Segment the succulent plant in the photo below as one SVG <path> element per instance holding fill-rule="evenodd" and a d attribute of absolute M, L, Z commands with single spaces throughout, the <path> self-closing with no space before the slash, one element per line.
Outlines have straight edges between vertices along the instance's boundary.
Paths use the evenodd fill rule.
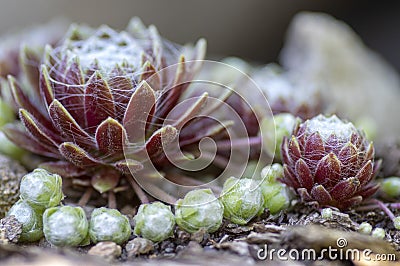
<path fill-rule="evenodd" d="M 38 168 L 22 177 L 20 188 L 20 198 L 24 200 L 34 208 L 40 210 L 44 210 L 44 209 L 57 206 L 64 197 L 62 190 L 62 180 L 60 176 L 56 174 L 52 174 L 47 171 L 43 169 Z"/>
<path fill-rule="evenodd" d="M 91 240 L 95 243 L 103 241 L 110 241 L 114 242 L 118 244 L 122 244 L 128 240 L 131 234 L 131 228 L 129 220 L 126 216 L 121 214 L 118 210 L 114 209 L 110 209 L 102 207 L 96 209 L 92 212 L 90 221 L 89 226 L 89 235 Z"/>
<path fill-rule="evenodd" d="M 20 242 L 34 242 L 39 240 L 43 235 L 42 211 L 36 210 L 33 208 L 26 202 L 22 200 L 19 200 L 13 205 L 7 214 L 7 216 L 13 215 L 22 225 L 22 232 L 19 239 Z"/>
<path fill-rule="evenodd" d="M 245 225 L 253 218 L 260 214 L 264 209 L 264 200 L 261 188 L 258 182 L 254 181 L 253 179 L 245 178 L 239 179 L 234 177 L 230 177 L 225 181 L 221 195 L 220 200 L 224 207 L 224 217 L 228 219 L 234 223 L 241 225 Z"/>
<path fill-rule="evenodd" d="M 63 206 L 61 207 L 56 207 L 48 208 L 43 214 L 43 230 L 46 240 L 50 243 L 55 246 L 75 246 L 89 244 L 89 236 L 88 234 L 89 224 L 84 211 L 81 207 Z"/>
<path fill-rule="evenodd" d="M 180 228 L 190 233 L 194 233 L 201 229 L 204 229 L 208 232 L 212 233 L 218 230 L 222 223 L 223 217 L 224 207 L 218 200 L 210 189 L 196 189 L 198 190 L 193 190 L 186 194 L 184 198 L 177 201 L 175 207 L 175 214 L 176 222 Z"/>
<path fill-rule="evenodd" d="M 171 207 L 164 204 L 160 202 L 155 202 L 153 203 L 140 205 L 139 209 L 134 219 L 135 225 L 134 229 L 134 233 L 141 236 L 154 242 L 159 242 L 164 240 L 168 238 L 173 235 L 173 231 L 175 226 L 175 217 L 171 210 Z"/>
<path fill-rule="evenodd" d="M 119 183 L 121 175 L 130 176 L 130 170 L 139 170 L 143 167 L 142 160 L 150 159 L 158 169 L 167 163 L 160 140 L 164 145 L 178 137 L 178 128 L 182 126 L 179 137 L 181 147 L 184 152 L 198 152 L 196 145 L 203 137 L 224 136 L 224 130 L 215 130 L 206 118 L 185 123 L 202 109 L 207 99 L 207 93 L 203 94 L 190 110 L 183 110 L 177 118 L 166 125 L 161 126 L 167 115 L 180 99 L 187 86 L 183 81 L 190 80 L 196 73 L 200 63 L 187 63 L 187 60 L 203 59 L 206 41 L 200 40 L 195 47 L 174 45 L 161 38 L 153 25 L 147 28 L 136 18 L 132 20 L 125 31 L 117 32 L 104 25 L 96 30 L 86 27 L 72 26 L 62 44 L 54 48 L 48 46 L 45 50 L 40 71 L 34 68 L 23 68 L 28 71 L 27 76 L 40 76 L 40 84 L 31 84 L 31 95 L 27 94 L 15 78 L 9 77 L 9 83 L 15 101 L 19 108 L 19 115 L 25 130 L 21 130 L 18 125 L 7 125 L 4 130 L 8 138 L 20 146 L 36 154 L 56 159 L 56 161 L 45 163 L 41 167 L 65 177 L 80 178 L 86 179 L 82 183 L 87 184 L 88 176 L 92 178 L 89 184 L 102 193 L 114 189 Z M 123 151 L 125 146 L 137 147 L 132 156 L 138 159 L 125 159 Z M 156 71 L 177 63 L 182 63 L 159 76 Z M 138 128 L 145 128 L 145 134 L 140 134 Z M 149 157 L 143 157 L 141 153 L 146 153 Z M 152 76 L 149 82 L 144 81 Z"/>
<path fill-rule="evenodd" d="M 361 202 L 376 192 L 380 188 L 378 184 L 373 183 L 373 179 L 379 167 L 379 162 L 374 162 L 374 145 L 368 141 L 360 130 L 356 129 L 352 123 L 343 121 L 334 115 L 329 117 L 319 115 L 297 126 L 291 138 L 284 138 L 282 145 L 282 160 L 284 164 L 284 177 L 280 180 L 293 189 L 300 195 L 302 200 L 308 202 L 315 202 L 322 206 L 332 206 L 341 209 L 345 209 Z"/>
<path fill-rule="evenodd" d="M 19 191 L 20 181 L 22 176 L 26 174 L 26 170 L 18 163 L 4 156 L 0 155 L 0 218 L 4 217 L 7 212 L 16 201 L 17 203 L 19 196 Z"/>

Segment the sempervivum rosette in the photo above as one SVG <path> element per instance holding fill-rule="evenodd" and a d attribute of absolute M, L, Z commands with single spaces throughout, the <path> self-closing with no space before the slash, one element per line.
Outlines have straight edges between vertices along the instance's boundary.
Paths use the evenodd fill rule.
<path fill-rule="evenodd" d="M 16 79 L 10 76 L 9 81 L 24 129 L 16 125 L 8 125 L 5 129 L 6 136 L 18 145 L 34 153 L 55 159 L 55 161 L 44 163 L 41 167 L 65 177 L 85 179 L 83 183 L 91 185 L 101 193 L 115 188 L 119 183 L 121 176 L 130 176 L 130 170 L 140 170 L 143 166 L 140 160 L 140 152 L 145 152 L 156 165 L 162 167 L 163 144 L 177 138 L 179 125 L 192 126 L 197 123 L 185 123 L 203 107 L 207 97 L 206 92 L 187 110 L 183 110 L 176 121 L 163 125 L 166 116 L 177 103 L 188 85 L 182 82 L 189 80 L 196 74 L 199 67 L 198 63 L 188 63 L 189 60 L 203 59 L 205 51 L 205 43 L 202 39 L 194 46 L 179 46 L 162 39 L 154 26 L 146 27 L 135 17 L 125 31 L 117 32 L 106 26 L 95 29 L 73 25 L 61 45 L 52 49 L 49 45 L 45 50 L 40 69 L 40 84 L 31 84 L 31 94 L 27 94 Z M 220 133 L 203 130 L 204 136 L 194 139 L 189 135 L 183 134 L 195 130 L 186 130 L 178 137 L 188 144 L 199 141 L 202 137 Z M 137 160 L 124 158 L 124 146 L 136 146 Z M 179 64 L 158 76 L 157 71 L 175 64 Z M 27 68 L 28 76 L 36 70 Z M 166 91 L 164 86 L 173 88 Z M 152 77 L 148 83 L 144 80 Z M 142 134 L 139 128 L 144 128 Z"/>
<path fill-rule="evenodd" d="M 285 137 L 282 146 L 282 158 L 284 165 L 284 177 L 281 181 L 291 187 L 300 195 L 302 200 L 306 202 L 316 202 L 322 206 L 332 206 L 341 209 L 346 209 L 358 203 L 375 193 L 379 186 L 371 182 L 374 177 L 379 166 L 379 162 L 374 162 L 374 147 L 365 137 L 363 133 L 355 128 L 351 122 L 344 122 L 335 116 L 327 117 L 319 115 L 297 126 L 290 139 Z"/>

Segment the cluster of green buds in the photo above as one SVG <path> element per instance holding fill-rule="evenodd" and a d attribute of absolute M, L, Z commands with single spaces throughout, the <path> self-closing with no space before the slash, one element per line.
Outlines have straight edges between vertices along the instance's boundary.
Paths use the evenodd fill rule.
<path fill-rule="evenodd" d="M 97 243 L 103 241 L 111 241 L 120 244 L 125 243 L 129 238 L 131 234 L 131 229 L 129 219 L 125 216 L 121 214 L 118 210 L 105 208 L 104 207 L 95 209 L 92 211 L 90 222 L 88 220 L 84 211 L 81 207 L 65 206 L 48 208 L 43 215 L 43 229 L 46 240 L 55 246 L 82 246 L 90 244 L 90 242 Z"/>
<path fill-rule="evenodd" d="M 35 169 L 33 172 L 29 173 L 22 178 L 20 185 L 20 200 L 12 206 L 6 216 L 14 215 L 17 220 L 22 224 L 22 233 L 19 241 L 24 242 L 33 242 L 39 240 L 43 235 L 43 225 L 42 216 L 45 209 L 59 205 L 64 196 L 62 192 L 62 180 L 60 176 L 55 174 L 52 174 L 42 169 Z"/>
<path fill-rule="evenodd" d="M 224 207 L 224 217 L 234 223 L 241 225 L 245 225 L 252 219 L 264 211 L 264 199 L 262 191 L 260 186 L 258 182 L 252 179 L 246 178 L 239 179 L 234 177 L 230 177 L 225 181 L 221 195 L 220 200 Z"/>
<path fill-rule="evenodd" d="M 75 246 L 89 244 L 88 233 L 88 229 L 89 225 L 84 211 L 81 207 L 63 206 L 61 207 L 53 207 L 46 210 L 43 215 L 43 229 L 46 240 L 50 243 L 55 246 Z"/>
<path fill-rule="evenodd" d="M 392 177 L 388 177 L 386 178 L 382 181 L 380 189 L 384 196 L 391 198 L 398 198 L 400 195 L 400 177 L 396 177 L 394 176 Z"/>
<path fill-rule="evenodd" d="M 264 208 L 268 208 L 271 214 L 275 214 L 289 207 L 291 199 L 291 195 L 290 191 L 285 184 L 277 181 L 284 176 L 284 172 L 283 168 L 281 164 L 275 163 L 267 166 L 262 169 L 261 174 L 262 179 L 261 188 L 262 194 L 264 198 Z"/>
<path fill-rule="evenodd" d="M 186 194 L 184 198 L 177 201 L 175 207 L 175 214 L 176 222 L 180 228 L 188 232 L 193 233 L 201 229 L 205 229 L 207 232 L 212 233 L 218 230 L 222 223 L 224 212 L 224 207 L 219 200 L 218 200 L 210 189 L 200 189 L 194 190 Z"/>
<path fill-rule="evenodd" d="M 171 207 L 164 204 L 160 202 L 155 202 L 148 204 L 142 204 L 139 208 L 134 220 L 135 225 L 134 229 L 134 233 L 141 236 L 154 242 L 159 242 L 164 240 L 172 236 L 175 225 L 175 217 L 171 210 Z"/>

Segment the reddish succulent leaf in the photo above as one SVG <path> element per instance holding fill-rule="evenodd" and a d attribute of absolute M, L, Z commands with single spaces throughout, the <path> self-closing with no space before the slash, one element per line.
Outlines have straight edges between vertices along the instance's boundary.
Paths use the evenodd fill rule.
<path fill-rule="evenodd" d="M 89 135 L 86 131 L 83 130 L 80 126 L 70 114 L 59 101 L 55 99 L 49 106 L 49 115 L 55 127 L 60 131 L 62 136 L 64 140 L 71 141 L 83 147 L 95 147 L 95 143 L 93 137 Z"/>
<path fill-rule="evenodd" d="M 3 127 L 2 130 L 8 139 L 20 147 L 27 150 L 37 154 L 51 158 L 56 158 L 60 159 L 62 158 L 59 153 L 57 149 L 53 146 L 47 146 L 40 142 L 38 142 L 29 135 L 25 130 L 23 131 L 17 127 L 11 124 L 10 124 Z"/>
<path fill-rule="evenodd" d="M 100 74 L 97 70 L 91 77 L 85 87 L 85 92 L 84 101 L 86 121 L 87 126 L 90 133 L 94 133 L 98 125 L 109 117 L 115 117 L 116 113 L 114 104 L 114 100 L 110 89 L 107 83 Z"/>
<path fill-rule="evenodd" d="M 40 142 L 49 147 L 53 146 L 57 147 L 60 142 L 60 139 L 55 134 L 51 132 L 44 126 L 33 116 L 27 111 L 24 109 L 20 109 L 19 114 L 19 116 L 23 124 L 27 130 L 31 135 L 34 138 L 39 142 Z"/>
<path fill-rule="evenodd" d="M 139 171 L 143 169 L 143 164 L 138 161 L 131 159 L 127 159 L 119 161 L 115 163 L 114 162 L 114 167 L 123 173 L 126 174 L 130 175 L 132 173 L 130 172 L 135 172 Z"/>
<path fill-rule="evenodd" d="M 348 209 L 348 208 L 358 204 L 362 202 L 363 198 L 364 197 L 358 196 L 356 196 L 349 199 L 342 201 L 338 203 L 341 210 L 342 209 Z"/>
<path fill-rule="evenodd" d="M 156 131 L 149 139 L 146 143 L 145 147 L 147 152 L 149 156 L 153 156 L 157 155 L 168 145 L 178 136 L 178 132 L 177 129 L 172 126 L 168 125 Z"/>
<path fill-rule="evenodd" d="M 375 161 L 373 165 L 373 170 L 372 177 L 375 177 L 379 170 L 380 170 L 382 163 L 382 159 L 378 159 L 380 160 Z"/>
<path fill-rule="evenodd" d="M 132 95 L 133 85 L 132 80 L 126 76 L 118 66 L 113 72 L 112 77 L 108 81 L 109 86 L 111 90 L 115 102 L 116 102 L 115 106 L 116 110 L 116 116 L 118 120 L 122 120 L 127 105 L 128 105 L 130 98 L 131 93 Z"/>
<path fill-rule="evenodd" d="M 45 117 L 41 110 L 40 110 L 30 101 L 29 97 L 22 89 L 14 77 L 10 76 L 8 76 L 9 85 L 11 89 L 14 100 L 17 103 L 19 107 L 24 109 L 35 116 L 41 123 L 42 124 L 48 128 L 52 129 L 52 125 L 48 118 L 49 117 Z"/>
<path fill-rule="evenodd" d="M 341 171 L 341 164 L 335 154 L 331 152 L 325 156 L 318 162 L 315 173 L 314 178 L 315 182 L 319 184 L 324 184 L 329 183 L 336 182 L 340 179 Z"/>
<path fill-rule="evenodd" d="M 295 136 L 292 136 L 291 140 L 289 142 L 288 149 L 288 153 L 293 162 L 295 162 L 301 157 L 301 153 L 299 144 Z"/>
<path fill-rule="evenodd" d="M 356 164 L 358 160 L 358 152 L 356 147 L 350 142 L 349 142 L 341 149 L 338 155 L 338 159 L 342 162 L 343 165 L 347 165 L 351 166 L 351 164 Z"/>
<path fill-rule="evenodd" d="M 380 188 L 380 184 L 371 184 L 366 186 L 357 192 L 356 194 L 364 198 L 367 198 L 371 196 L 375 193 L 376 193 L 379 188 Z"/>
<path fill-rule="evenodd" d="M 143 143 L 145 140 L 145 136 L 146 122 L 152 115 L 151 111 L 154 107 L 156 99 L 153 89 L 148 85 L 146 81 L 142 81 L 144 82 L 140 83 L 131 97 L 124 116 L 123 123 L 125 129 L 126 129 L 129 141 L 132 143 Z"/>
<path fill-rule="evenodd" d="M 337 137 L 335 134 L 331 134 L 325 142 L 325 146 L 326 152 L 332 152 L 336 154 L 339 152 L 338 148 L 341 147 L 341 146 Z"/>
<path fill-rule="evenodd" d="M 368 161 L 359 171 L 356 176 L 360 181 L 363 187 L 365 185 L 372 179 L 373 175 L 372 176 L 373 170 L 373 166 L 371 161 Z"/>
<path fill-rule="evenodd" d="M 365 161 L 373 160 L 374 156 L 374 147 L 372 141 L 368 146 L 367 150 L 366 151 L 365 157 Z"/>
<path fill-rule="evenodd" d="M 311 172 L 305 161 L 303 159 L 299 159 L 296 163 L 295 167 L 295 171 L 297 175 L 297 178 L 301 186 L 307 189 L 307 190 L 311 190 L 313 186 L 314 182 Z"/>
<path fill-rule="evenodd" d="M 341 181 L 336 184 L 330 192 L 330 195 L 337 201 L 341 201 L 346 199 L 352 196 L 356 192 L 360 185 L 360 182 L 358 178 L 354 177 L 349 178 Z"/>
<path fill-rule="evenodd" d="M 209 93 L 205 92 L 198 98 L 196 102 L 192 104 L 190 108 L 184 113 L 181 115 L 180 119 L 173 124 L 174 127 L 180 130 L 187 122 L 194 118 L 201 112 L 205 105 L 208 98 L 208 94 Z"/>
<path fill-rule="evenodd" d="M 42 97 L 44 97 L 45 103 L 46 101 L 47 106 L 51 104 L 51 103 L 54 99 L 54 96 L 52 86 L 50 81 L 50 77 L 46 66 L 44 65 L 41 66 L 40 77 L 40 89 Z"/>
<path fill-rule="evenodd" d="M 68 162 L 64 161 L 57 161 L 55 162 L 48 162 L 40 164 L 39 167 L 47 170 L 52 173 L 56 173 L 65 178 L 69 178 L 78 177 L 88 174 L 88 169 L 85 169 L 79 168 L 72 164 Z"/>
<path fill-rule="evenodd" d="M 324 156 L 325 152 L 323 141 L 319 133 L 320 132 L 315 132 L 309 136 L 306 141 L 304 150 L 305 156 L 307 159 L 312 160 L 320 160 Z"/>
<path fill-rule="evenodd" d="M 61 90 L 57 90 L 56 98 L 61 102 L 63 106 L 67 108 L 69 112 L 76 122 L 80 125 L 85 126 L 86 121 L 84 115 L 81 115 L 85 112 L 84 105 L 84 99 L 83 95 L 84 91 L 84 75 L 82 70 L 80 66 L 79 59 L 75 57 L 67 68 L 64 76 L 64 80 L 65 86 L 63 86 Z M 52 86 L 57 86 L 56 84 Z"/>
<path fill-rule="evenodd" d="M 108 155 L 121 154 L 123 153 L 124 144 L 126 140 L 126 134 L 125 130 L 121 124 L 117 121 L 111 118 L 108 118 L 100 124 L 96 131 L 95 136 L 98 148 L 101 152 Z"/>
<path fill-rule="evenodd" d="M 300 197 L 303 202 L 308 202 L 313 200 L 307 190 L 308 189 L 302 188 L 298 188 L 297 190 L 297 194 L 298 193 Z"/>
<path fill-rule="evenodd" d="M 24 45 L 20 51 L 20 65 L 29 81 L 29 82 L 32 86 L 33 91 L 35 95 L 35 98 L 39 100 L 43 100 L 42 99 L 39 88 L 39 79 L 40 75 L 39 72 L 39 68 L 41 60 L 41 55 L 40 55 L 34 50 L 30 48 L 26 45 Z M 39 103 L 42 104 L 42 102 Z"/>
<path fill-rule="evenodd" d="M 284 171 L 284 178 L 280 181 L 295 189 L 299 188 L 300 186 L 299 182 L 297 180 L 296 176 L 290 168 L 289 168 L 285 163 L 283 167 Z"/>
<path fill-rule="evenodd" d="M 311 193 L 312 198 L 316 200 L 319 204 L 323 205 L 327 205 L 332 202 L 332 198 L 328 191 L 321 185 L 317 185 L 312 188 Z"/>
<path fill-rule="evenodd" d="M 64 142 L 66 143 L 62 143 L 59 147 L 59 150 L 63 157 L 76 166 L 82 168 L 91 167 L 96 166 L 102 164 L 102 163 L 94 158 L 90 155 L 84 150 L 77 145 L 73 143 L 69 142 Z"/>
<path fill-rule="evenodd" d="M 143 71 L 140 76 L 139 81 L 140 82 L 145 80 L 151 87 L 158 89 L 160 89 L 161 79 L 161 78 L 157 72 L 156 68 L 148 61 L 145 61 L 143 65 Z"/>
<path fill-rule="evenodd" d="M 285 136 L 284 136 L 282 141 L 281 148 L 281 153 L 282 161 L 285 163 L 293 163 L 292 160 L 289 155 L 288 148 L 288 138 Z"/>

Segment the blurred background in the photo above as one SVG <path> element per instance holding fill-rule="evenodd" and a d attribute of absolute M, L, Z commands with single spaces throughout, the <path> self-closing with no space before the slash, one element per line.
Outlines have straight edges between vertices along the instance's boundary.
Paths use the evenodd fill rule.
<path fill-rule="evenodd" d="M 400 71 L 400 54 L 397 49 L 400 45 L 400 1 L 391 1 L 385 4 L 377 1 L 350 1 L 340 0 L 336 1 L 290 0 L 188 0 L 139 0 L 15 0 L 0 0 L 0 34 L 12 32 L 39 23 L 44 23 L 54 18 L 60 17 L 73 21 L 86 23 L 93 26 L 106 24 L 122 30 L 132 16 L 138 16 L 147 24 L 155 24 L 165 38 L 178 43 L 194 42 L 200 37 L 205 37 L 208 42 L 208 55 L 238 56 L 257 62 L 267 62 L 276 61 L 283 43 L 286 30 L 294 14 L 302 10 L 319 11 L 326 12 L 346 22 L 361 36 L 366 45 L 379 53 Z"/>

